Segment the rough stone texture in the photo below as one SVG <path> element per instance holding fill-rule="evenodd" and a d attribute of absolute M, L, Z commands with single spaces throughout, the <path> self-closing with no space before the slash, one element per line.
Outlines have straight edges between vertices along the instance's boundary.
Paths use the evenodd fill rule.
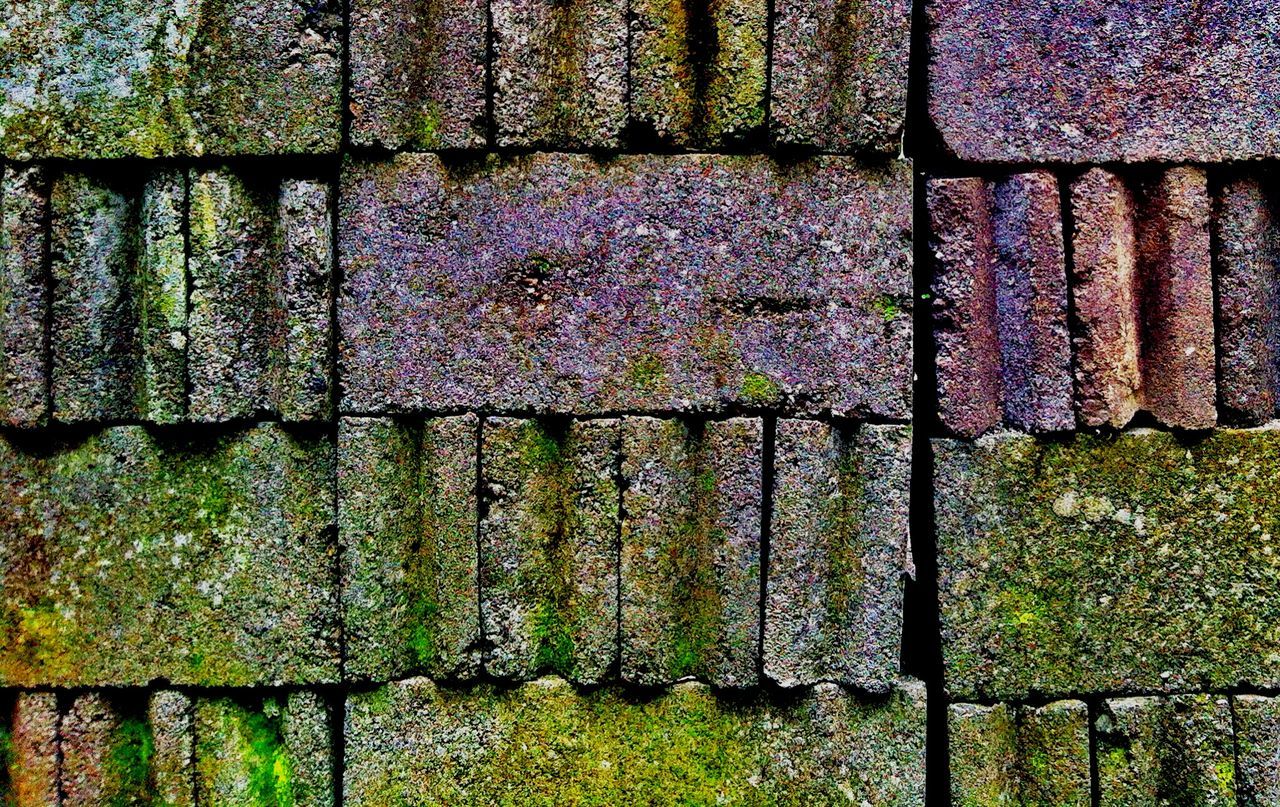
<path fill-rule="evenodd" d="M 996 306 L 1001 358 L 1001 381 L 1005 422 L 1015 429 L 1032 432 L 1068 431 L 1076 426 L 1073 398 L 1071 342 L 1068 330 L 1068 295 L 1060 197 L 1057 180 L 1050 172 L 1038 171 L 1008 176 L 993 183 L 993 239 L 995 250 Z"/>
<path fill-rule="evenodd" d="M 63 174 L 53 180 L 50 259 L 53 284 L 51 346 L 53 358 L 52 389 L 55 419 L 64 422 L 130 420 L 177 422 L 185 410 L 185 333 L 186 315 L 185 252 L 182 218 L 185 205 L 185 181 L 182 173 L 162 171 L 150 176 L 80 173 Z"/>
<path fill-rule="evenodd" d="M 434 805 L 473 804 L 641 804 L 657 799 L 690 804 L 845 804 L 906 805 L 924 803 L 925 688 L 916 682 L 902 682 L 887 699 L 861 703 L 836 685 L 825 684 L 799 698 L 775 702 L 759 696 L 741 702 L 717 698 L 705 685 L 685 682 L 658 696 L 637 699 L 608 690 L 577 692 L 562 680 L 543 679 L 509 690 L 482 687 L 463 693 L 438 688 L 426 679 L 413 679 L 347 697 L 345 799 L 353 807 L 393 804 Z"/>
<path fill-rule="evenodd" d="M 898 153 L 906 112 L 911 14 L 909 0 L 777 0 L 774 6 L 770 135 L 775 145 L 812 147 L 825 151 Z"/>
<path fill-rule="evenodd" d="M 1274 215 L 1280 204 L 1270 187 L 1271 175 L 1230 176 L 1221 185 L 1214 219 L 1217 275 L 1219 392 L 1224 418 L 1247 424 L 1261 424 L 1271 419 L 1277 411 L 1277 392 L 1280 388 L 1280 280 L 1280 235 Z"/>
<path fill-rule="evenodd" d="M 187 295 L 186 220 L 189 176 L 186 171 L 160 169 L 149 173 L 143 188 L 140 208 L 141 250 L 138 265 L 138 298 L 141 350 L 140 384 L 138 411 L 143 418 L 156 423 L 174 423 L 186 417 Z"/>
<path fill-rule="evenodd" d="M 717 148 L 747 143 L 765 126 L 767 73 L 768 3 L 764 0 L 639 0 L 631 4 L 630 108 L 631 124 L 663 145 L 678 147 Z"/>
<path fill-rule="evenodd" d="M 908 525 L 911 446 L 909 427 L 864 425 L 853 433 L 814 421 L 780 419 L 777 423 L 769 569 L 765 606 L 764 675 L 785 688 L 831 680 L 872 692 L 887 692 L 898 672 L 902 634 L 903 575 L 911 571 Z"/>
<path fill-rule="evenodd" d="M 477 541 L 476 463 L 478 452 L 478 419 L 474 414 L 409 424 L 388 419 L 344 418 L 339 428 L 338 513 L 342 552 L 345 661 L 346 676 L 386 681 L 423 672 L 435 678 L 469 678 L 479 674 L 480 640 Z"/>
<path fill-rule="evenodd" d="M 479 528 L 481 616 L 486 647 L 485 671 L 501 679 L 527 680 L 543 672 L 553 672 L 580 683 L 602 682 L 617 658 L 618 577 L 621 493 L 617 474 L 620 446 L 619 420 L 609 419 L 556 423 L 509 418 L 486 418 L 481 427 L 481 463 L 484 500 Z"/>
<path fill-rule="evenodd" d="M 201 805 L 294 805 L 301 807 L 331 807 L 334 803 L 331 727 L 332 719 L 330 707 L 315 693 L 302 691 L 283 696 L 270 696 L 252 701 L 239 701 L 229 697 L 199 699 L 195 705 L 196 769 L 197 797 Z"/>
<path fill-rule="evenodd" d="M 219 421 L 245 418 L 276 411 L 286 420 L 320 419 L 328 415 L 331 277 L 330 207 L 328 190 L 322 183 L 219 170 L 199 173 L 192 182 L 190 211 L 191 233 L 189 345 L 190 417 L 196 421 Z"/>
<path fill-rule="evenodd" d="M 952 704 L 949 708 L 950 785 L 951 803 L 957 807 L 978 807 L 982 805 L 1054 805 L 1060 807 L 1089 807 L 1091 801 L 1090 745 L 1088 709 L 1082 701 L 1060 701 L 1036 708 L 995 705 Z"/>
<path fill-rule="evenodd" d="M 1141 362 L 1144 407 L 1166 426 L 1196 429 L 1216 426 L 1215 317 L 1209 218 L 1211 206 L 1204 170 L 1182 166 L 1168 169 L 1162 175 L 1141 184 L 1138 201 L 1138 244 L 1140 265 L 1142 333 Z"/>
<path fill-rule="evenodd" d="M 416 150 L 484 148 L 487 136 L 486 103 L 486 67 L 489 5 L 483 0 L 353 0 L 351 7 L 351 138 L 354 145 Z"/>
<path fill-rule="evenodd" d="M 111 428 L 75 442 L 38 438 L 0 440 L 0 474 L 6 494 L 0 505 L 0 623 L 7 640 L 0 648 L 0 680 L 6 685 L 126 685 L 164 678 L 176 684 L 243 685 L 276 682 L 328 682 L 337 678 L 338 653 L 333 530 L 332 446 L 269 424 L 242 432 L 187 438 L 152 435 L 139 427 Z"/>
<path fill-rule="evenodd" d="M 1077 385 L 1082 421 L 1087 425 L 1125 426 L 1138 409 L 1145 409 L 1166 426 L 1194 429 L 1209 428 L 1216 424 L 1216 397 L 1213 284 L 1211 274 L 1209 218 L 1210 206 L 1205 175 L 1199 168 L 1176 167 L 1156 176 L 1126 181 L 1102 169 L 1093 169 L 1072 184 L 1072 203 L 1075 223 L 1073 304 L 1076 327 Z"/>
<path fill-rule="evenodd" d="M 331 409 L 332 291 L 334 258 L 331 190 L 326 183 L 319 181 L 286 179 L 281 184 L 279 195 L 279 223 L 283 250 L 281 284 L 283 303 L 280 307 L 283 318 L 281 357 L 279 362 L 275 408 L 286 422 L 328 418 Z"/>
<path fill-rule="evenodd" d="M 1070 431 L 1075 425 L 1071 347 L 1068 325 L 1068 295 L 1059 189 L 1055 177 L 1045 170 L 986 180 L 978 178 L 932 179 L 927 184 L 931 248 L 934 262 L 933 311 L 937 361 L 938 416 L 945 429 L 963 437 L 974 437 L 1005 425 L 1027 432 Z M 1097 293 L 1099 309 L 1110 302 Z M 1093 302 L 1086 282 L 1085 305 Z"/>
<path fill-rule="evenodd" d="M 340 236 L 345 282 L 340 311 L 343 406 L 353 412 L 479 408 L 570 412 L 716 410 L 732 404 L 905 419 L 910 416 L 911 362 L 910 176 L 904 163 L 874 170 L 834 157 L 784 167 L 765 158 L 700 155 L 623 157 L 604 165 L 580 155 L 543 155 L 488 163 L 471 173 L 447 172 L 433 155 L 402 155 L 391 161 L 354 163 L 344 174 Z"/>
<path fill-rule="evenodd" d="M 57 695 L 52 692 L 18 692 L 14 698 L 10 731 L 10 746 L 7 756 L 8 791 L 5 795 L 12 807 L 59 807 L 59 754 L 57 741 L 59 718 Z"/>
<path fill-rule="evenodd" d="M 493 109 L 498 146 L 578 150 L 609 150 L 619 148 L 627 113 L 628 6 L 625 0 L 490 0 L 493 42 Z"/>
<path fill-rule="evenodd" d="M 341 13 L 337 2 L 296 3 L 291 0 L 235 0 L 166 4 L 140 0 L 71 0 L 54 4 L 20 1 L 7 3 L 0 17 L 0 142 L 5 156 L 15 159 L 145 157 L 199 155 L 309 153 L 337 151 L 340 139 Z"/>
<path fill-rule="evenodd" d="M 1180 804 L 1193 804 L 1208 807 L 1236 805 L 1236 773 L 1229 699 L 1206 695 L 1181 695 L 1168 698 L 1129 698 L 1108 700 L 1096 722 L 1097 765 L 1102 807 L 1135 807 Z"/>
<path fill-rule="evenodd" d="M 0 421 L 9 426 L 28 427 L 42 424 L 49 415 L 48 389 L 49 361 L 45 329 L 51 302 L 46 276 L 48 259 L 46 233 L 49 211 L 50 179 L 41 166 L 23 167 L 0 165 L 0 267 Z"/>
<path fill-rule="evenodd" d="M 194 703 L 188 695 L 170 690 L 158 690 L 151 694 L 148 705 L 147 719 L 153 738 L 152 754 L 150 758 L 150 771 L 155 803 L 170 807 L 195 807 L 195 781 L 194 774 L 195 750 Z"/>
<path fill-rule="evenodd" d="M 1139 362 L 1141 313 L 1138 292 L 1138 253 L 1133 194 L 1120 177 L 1101 168 L 1090 170 L 1071 184 L 1071 201 L 1074 224 L 1073 245 L 1074 266 L 1072 324 L 1076 362 L 1077 404 L 1081 420 L 1085 426 L 1125 426 L 1140 407 L 1141 377 Z"/>
<path fill-rule="evenodd" d="M 992 3 L 985 0 L 941 0 L 929 4 L 928 106 L 945 148 L 962 159 L 999 162 L 1227 161 L 1280 155 L 1280 87 L 1275 66 L 1280 63 L 1280 21 L 1270 0 L 1135 0 L 1123 3 L 1088 0 L 1076 3 L 1048 3 L 1032 0 Z"/>
<path fill-rule="evenodd" d="M 948 431 L 970 437 L 986 433 L 1003 422 L 999 340 L 994 265 L 995 248 L 991 212 L 993 202 L 988 184 L 980 178 L 954 179 L 930 179 L 927 185 L 927 204 L 930 222 L 929 242 L 933 265 L 933 320 L 936 351 L 937 411 L 939 420 Z"/>
<path fill-rule="evenodd" d="M 622 521 L 620 584 L 621 608 L 621 678 L 638 685 L 662 685 L 690 675 L 718 687 L 748 687 L 758 684 L 760 627 L 763 421 L 755 417 L 695 423 L 630 416 L 622 420 Z"/>
<path fill-rule="evenodd" d="M 1239 804 L 1253 807 L 1280 802 L 1280 699 L 1247 694 L 1232 697 L 1232 710 L 1237 768 L 1236 787 Z"/>
<path fill-rule="evenodd" d="M 1280 683 L 1280 652 L 1273 627 L 1279 614 L 1280 564 L 1271 544 L 1280 493 L 1274 470 L 1280 460 L 1280 430 L 1222 431 L 1188 442 L 1166 432 L 1136 431 L 1113 438 L 1083 436 L 1049 444 L 1018 435 L 983 439 L 976 445 L 944 440 L 934 443 L 937 534 L 942 635 L 947 691 L 959 698 L 1024 697 L 1033 692 L 1053 696 L 1082 692 L 1132 693 Z"/>
<path fill-rule="evenodd" d="M 145 703 L 128 703 L 100 692 L 90 692 L 75 696 L 59 724 L 60 785 L 64 807 L 97 807 L 101 805 L 149 803 L 153 794 L 150 778 L 150 761 L 155 745 L 145 713 Z"/>

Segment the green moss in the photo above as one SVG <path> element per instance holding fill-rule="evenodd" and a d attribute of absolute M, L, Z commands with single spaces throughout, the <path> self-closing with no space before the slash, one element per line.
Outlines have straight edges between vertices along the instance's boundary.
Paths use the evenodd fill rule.
<path fill-rule="evenodd" d="M 627 381 L 632 385 L 642 390 L 652 390 L 659 385 L 665 374 L 665 369 L 660 357 L 652 353 L 644 353 L 630 360 L 624 375 Z"/>
<path fill-rule="evenodd" d="M 777 402 L 781 394 L 781 389 L 775 381 L 766 374 L 752 372 L 745 375 L 742 380 L 739 393 L 744 402 L 751 404 L 762 405 Z"/>
<path fill-rule="evenodd" d="M 105 763 L 106 778 L 113 790 L 107 802 L 112 807 L 125 807 L 152 803 L 150 784 L 151 760 L 154 754 L 154 740 L 150 726 L 145 719 L 130 715 L 120 722 L 112 738 L 112 744 Z"/>
<path fill-rule="evenodd" d="M 871 309 L 880 315 L 886 323 L 892 322 L 898 318 L 902 312 L 901 306 L 897 300 L 891 296 L 887 295 L 878 295 L 871 300 L 870 305 Z"/>
<path fill-rule="evenodd" d="M 294 807 L 295 801 L 292 777 L 292 764 L 283 739 L 280 708 L 274 700 L 268 698 L 261 711 L 246 710 L 240 714 L 239 752 L 246 766 L 248 777 L 248 791 L 252 799 L 252 807 Z"/>
<path fill-rule="evenodd" d="M 414 142 L 417 147 L 423 149 L 431 149 L 439 147 L 438 136 L 442 121 L 439 103 L 429 100 L 419 112 L 415 129 Z"/>
<path fill-rule="evenodd" d="M 532 638 L 536 647 L 535 665 L 538 669 L 556 672 L 567 675 L 572 674 L 575 659 L 573 634 L 561 612 L 568 606 L 564 600 L 549 599 L 539 604 L 532 621 Z"/>
<path fill-rule="evenodd" d="M 12 781 L 12 769 L 15 763 L 15 756 L 12 732 L 8 726 L 0 726 L 0 803 L 7 807 L 11 804 L 8 800 Z"/>

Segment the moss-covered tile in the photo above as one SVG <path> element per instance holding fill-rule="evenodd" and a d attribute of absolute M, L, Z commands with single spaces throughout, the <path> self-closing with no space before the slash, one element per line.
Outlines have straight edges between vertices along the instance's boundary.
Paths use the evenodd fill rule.
<path fill-rule="evenodd" d="M 1231 697 L 1237 767 L 1236 784 L 1239 805 L 1250 807 L 1280 803 L 1280 698 L 1246 694 Z"/>
<path fill-rule="evenodd" d="M 197 421 L 224 421 L 277 412 L 284 420 L 297 421 L 326 418 L 330 407 L 331 278 L 332 274 L 330 192 L 322 182 L 284 178 L 272 173 L 215 169 L 195 174 L 190 192 L 190 302 L 189 333 L 190 418 Z"/>
<path fill-rule="evenodd" d="M 346 673 L 349 677 L 389 680 L 417 673 L 453 679 L 474 677 L 480 670 L 479 593 L 477 587 L 477 530 L 476 467 L 478 456 L 478 419 L 472 415 L 408 422 L 369 418 L 343 418 L 339 432 L 339 532 L 342 548 Z"/>
<path fill-rule="evenodd" d="M 46 388 L 50 369 L 44 326 L 51 306 L 49 289 L 45 281 L 50 187 L 48 172 L 41 166 L 20 167 L 0 164 L 0 421 L 11 426 L 35 426 L 45 421 L 49 414 Z"/>
<path fill-rule="evenodd" d="M 486 82 L 488 35 L 488 4 L 483 0 L 354 0 L 351 5 L 351 137 L 354 145 L 419 150 L 484 148 L 487 139 Z"/>
<path fill-rule="evenodd" d="M 190 3 L 159 4 L 141 0 L 67 0 L 54 4 L 9 2 L 0 13 L 0 141 L 5 156 L 18 159 L 142 157 L 336 152 L 340 139 L 342 15 L 336 2 L 295 3 L 290 0 L 204 0 Z"/>
<path fill-rule="evenodd" d="M 176 683 L 221 685 L 330 681 L 337 677 L 338 634 L 333 504 L 333 448 L 322 439 L 269 424 L 247 430 L 187 438 L 151 433 L 140 427 L 110 428 L 75 442 L 44 439 L 0 440 L 0 474 L 7 494 L 0 499 L 0 620 L 0 681 L 9 685 L 138 685 L 161 677 Z"/>
<path fill-rule="evenodd" d="M 766 54 L 768 35 L 768 4 L 762 0 L 645 0 L 631 4 L 630 123 L 655 136 L 663 144 L 681 147 L 713 148 L 745 143 L 763 127 L 765 118 Z"/>
<path fill-rule="evenodd" d="M 923 803 L 925 697 L 921 685 L 904 681 L 886 698 L 864 701 L 829 683 L 795 698 L 731 700 L 718 697 L 704 684 L 683 683 L 661 694 L 637 697 L 610 690 L 578 691 L 561 679 L 542 679 L 509 690 L 487 686 L 466 690 L 443 690 L 425 679 L 412 679 L 369 692 L 351 694 L 347 701 L 345 797 L 349 805 L 578 804 L 906 805 Z"/>
<path fill-rule="evenodd" d="M 622 421 L 623 512 L 620 583 L 621 609 L 621 675 L 624 680 L 643 685 L 660 685 L 689 675 L 721 687 L 749 687 L 758 682 L 763 427 L 760 419 L 742 418 L 701 423 L 630 416 Z"/>
<path fill-rule="evenodd" d="M 5 739 L 7 746 L 4 760 L 6 788 L 3 792 L 6 802 L 14 807 L 59 807 L 59 755 L 58 746 L 59 710 L 57 694 L 43 690 L 42 692 L 19 692 L 14 697 Z"/>
<path fill-rule="evenodd" d="M 952 696 L 1011 698 L 1031 694 L 1218 689 L 1240 684 L 1273 685 L 1280 681 L 1280 600 L 1280 556 L 1273 548 L 1276 519 L 1280 516 L 1280 481 L 1273 471 L 1280 459 L 1280 430 L 1264 429 L 1187 437 L 1141 430 L 1114 437 L 1077 436 L 1060 442 L 1005 435 L 973 443 L 934 442 L 941 616 L 947 687 Z"/>
<path fill-rule="evenodd" d="M 617 589 L 620 493 L 617 476 L 620 434 L 617 419 L 554 421 L 488 417 L 482 427 L 483 516 L 480 522 L 480 589 L 487 672 L 499 678 L 527 680 L 542 672 L 553 672 L 583 683 L 601 681 L 617 659 L 618 597 Z"/>
<path fill-rule="evenodd" d="M 1209 807 L 1236 805 L 1236 767 L 1230 703 L 1225 696 L 1181 695 L 1164 698 L 1142 697 L 1107 700 L 1096 722 L 1096 755 L 1102 807 L 1171 807 L 1182 804 Z"/>
<path fill-rule="evenodd" d="M 1064 807 L 1090 807 L 1091 798 L 1090 744 L 1087 706 L 1080 701 L 1060 701 L 1040 707 L 1013 706 L 1004 703 L 991 706 L 956 704 L 949 707 L 948 734 L 951 803 L 957 807 L 986 807 L 990 805 L 1060 805 Z"/>
<path fill-rule="evenodd" d="M 196 772 L 198 803 L 213 807 L 329 807 L 334 804 L 331 723 L 330 707 L 315 693 L 300 691 L 288 695 L 200 698 L 195 704 Z"/>
<path fill-rule="evenodd" d="M 764 670 L 767 677 L 786 687 L 832 680 L 873 691 L 884 691 L 896 678 L 901 653 L 903 577 L 911 568 L 907 518 L 910 489 L 910 428 L 898 426 L 864 426 L 854 431 L 815 421 L 780 419 L 777 424 L 770 555 L 764 618 Z"/>

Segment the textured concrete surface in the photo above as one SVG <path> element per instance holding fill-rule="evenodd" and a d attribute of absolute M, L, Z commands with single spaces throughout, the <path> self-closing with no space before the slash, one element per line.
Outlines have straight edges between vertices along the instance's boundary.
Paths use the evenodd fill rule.
<path fill-rule="evenodd" d="M 1027 0 L 993 3 L 982 0 L 941 0 L 928 4 L 928 108 L 946 150 L 962 159 L 986 162 L 1211 162 L 1272 157 L 1280 152 L 1280 84 L 1275 79 L 1280 57 L 1280 21 L 1270 0 L 1134 0 L 1120 4 L 1096 0 L 1058 4 Z"/>
<path fill-rule="evenodd" d="M 1123 178 L 1102 169 L 1093 169 L 1071 184 L 1071 201 L 1075 227 L 1072 295 L 1078 407 L 1084 425 L 1124 427 L 1138 410 L 1146 410 L 1166 426 L 1191 429 L 1211 428 L 1216 422 L 1215 314 L 1210 248 L 1210 203 L 1205 175 L 1199 168 L 1179 167 L 1147 177 Z"/>
<path fill-rule="evenodd" d="M 50 369 L 44 324 L 51 306 L 49 290 L 43 279 L 49 250 L 45 227 L 49 216 L 50 179 L 47 171 L 38 166 L 22 168 L 4 164 L 0 169 L 0 262 L 0 360 L 0 418 L 6 425 L 31 427 L 43 423 L 50 413 L 46 384 Z"/>
<path fill-rule="evenodd" d="M 184 172 L 159 170 L 149 175 L 62 173 L 53 182 L 51 197 L 50 256 L 53 285 L 51 333 L 53 418 L 63 422 L 96 422 L 140 419 L 160 423 L 178 422 L 185 414 L 187 288 L 184 226 L 186 185 Z"/>
<path fill-rule="evenodd" d="M 540 155 L 450 171 L 433 155 L 402 155 L 391 161 L 354 163 L 343 175 L 340 237 L 344 282 L 340 306 L 340 365 L 344 411 L 363 413 L 484 407 L 565 412 L 718 410 L 733 405 L 906 419 L 911 412 L 910 177 L 904 164 L 874 170 L 845 159 L 819 159 L 785 167 L 760 157 L 684 156 L 623 157 L 603 164 L 581 155 Z"/>
<path fill-rule="evenodd" d="M 903 577 L 912 570 L 908 534 L 908 498 L 910 487 L 910 428 L 893 426 L 863 426 L 852 434 L 815 421 L 780 419 L 777 423 L 769 569 L 765 601 L 764 674 L 774 682 L 786 688 L 831 681 L 873 692 L 887 692 L 898 672 L 902 632 Z"/>
<path fill-rule="evenodd" d="M 751 142 L 764 128 L 766 111 L 768 24 L 768 3 L 763 0 L 708 0 L 694 4 L 678 0 L 640 0 L 630 5 L 630 124 L 665 147 L 700 148 L 732 147 Z"/>
<path fill-rule="evenodd" d="M 332 447 L 312 436 L 294 434 L 275 424 L 187 441 L 156 436 L 139 427 L 112 428 L 67 444 L 7 439 L 0 442 L 0 473 L 6 493 L 0 504 L 0 622 L 8 639 L 0 650 L 0 679 L 7 685 L 129 685 L 164 678 L 176 684 L 233 685 L 335 681 L 338 673 L 338 618 L 333 568 Z"/>
<path fill-rule="evenodd" d="M 351 7 L 351 138 L 354 145 L 416 150 L 484 148 L 487 134 L 486 95 L 488 4 L 481 0 L 353 0 Z"/>
<path fill-rule="evenodd" d="M 902 681 L 885 700 L 861 703 L 840 687 L 827 683 L 798 698 L 776 701 L 760 696 L 740 702 L 719 699 L 705 685 L 685 682 L 660 695 L 631 698 L 608 689 L 579 692 L 561 680 L 546 678 L 512 689 L 482 687 L 461 692 L 438 687 L 426 679 L 413 679 L 350 695 L 347 702 L 345 796 L 349 805 L 496 803 L 636 803 L 857 804 L 896 805 L 919 804 L 923 800 L 925 699 L 923 685 Z"/>
<path fill-rule="evenodd" d="M 269 174 L 212 170 L 194 176 L 190 194 L 190 280 L 188 369 L 190 382 L 189 415 L 193 421 L 227 421 L 276 412 L 287 421 L 326 418 L 330 402 L 329 375 L 331 288 L 331 207 L 328 188 L 321 182 L 285 179 Z"/>
<path fill-rule="evenodd" d="M 296 3 L 291 0 L 237 0 L 160 4 L 139 0 L 69 0 L 53 5 L 22 1 L 8 3 L 0 15 L 0 142 L 5 157 L 17 159 L 144 157 L 335 152 L 340 144 L 342 13 L 337 2 Z"/>
<path fill-rule="evenodd" d="M 481 614 L 486 649 L 485 672 L 498 679 L 528 680 L 542 673 L 554 673 L 585 684 L 602 683 L 618 659 L 618 572 L 621 496 L 618 476 L 620 425 L 617 419 L 552 422 L 511 418 L 486 418 L 481 427 L 481 481 L 484 499 L 479 531 Z"/>
<path fill-rule="evenodd" d="M 498 146 L 566 150 L 611 150 L 620 146 L 627 115 L 628 77 L 628 4 L 622 0 L 491 0 L 489 8 L 493 35 L 493 114 Z"/>
<path fill-rule="evenodd" d="M 1233 742 L 1231 705 L 1226 697 L 1203 695 L 1182 695 L 1165 698 L 1127 698 L 1107 700 L 1095 723 L 1097 766 L 1101 806 L 1185 803 L 1213 806 L 1237 804 L 1235 751 Z"/>
<path fill-rule="evenodd" d="M 424 672 L 436 678 L 463 679 L 477 676 L 480 666 L 480 644 L 476 486 L 479 420 L 474 414 L 406 423 L 388 419 L 344 418 L 340 423 L 338 445 L 338 526 L 341 549 L 345 661 L 346 676 L 384 681 Z"/>
<path fill-rule="evenodd" d="M 1225 418 L 1249 425 L 1262 424 L 1275 416 L 1280 379 L 1280 288 L 1275 267 L 1280 266 L 1280 237 L 1275 216 L 1280 207 L 1267 178 L 1236 174 L 1225 179 L 1219 189 L 1214 227 L 1217 290 L 1220 400 Z"/>
<path fill-rule="evenodd" d="M 911 16 L 910 3 L 905 0 L 869 0 L 851 3 L 846 0 L 778 0 L 774 6 L 770 123 L 770 140 L 778 146 L 811 148 L 828 152 L 874 152 L 897 155 L 905 120 Z"/>
<path fill-rule="evenodd" d="M 1168 432 L 1133 431 L 1114 438 L 1082 436 L 1052 443 L 1009 434 L 972 444 L 942 440 L 934 442 L 940 602 L 947 691 L 957 698 L 1010 698 L 1030 695 L 1064 696 L 1079 692 L 1134 693 L 1219 689 L 1241 685 L 1274 686 L 1280 679 L 1280 655 L 1272 627 L 1279 606 L 1274 596 L 1280 574 L 1270 529 L 1280 497 L 1272 470 L 1280 455 L 1280 431 L 1266 429 L 1247 431 L 1220 430 L 1204 438 L 1182 439 Z"/>
<path fill-rule="evenodd" d="M 622 513 L 619 574 L 621 679 L 644 686 L 663 685 L 690 675 L 718 687 L 746 688 L 759 684 L 762 507 L 763 503 L 763 422 L 757 418 L 737 418 L 691 425 L 676 420 L 630 417 L 621 420 Z"/>
<path fill-rule="evenodd" d="M 9 725 L 9 750 L 7 756 L 7 797 L 18 807 L 56 807 L 60 802 L 58 733 L 59 723 L 58 696 L 53 691 L 19 692 L 14 697 Z"/>
<path fill-rule="evenodd" d="M 1005 804 L 1087 807 L 1091 804 L 1091 756 L 1088 706 L 1081 701 L 1059 701 L 1040 707 L 1024 707 L 999 704 L 988 706 L 960 703 L 948 707 L 948 733 L 950 753 L 950 803 L 959 807 Z"/>

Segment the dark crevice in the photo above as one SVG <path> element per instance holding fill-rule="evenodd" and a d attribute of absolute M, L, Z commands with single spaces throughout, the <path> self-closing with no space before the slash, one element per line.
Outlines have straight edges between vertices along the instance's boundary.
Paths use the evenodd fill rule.
<path fill-rule="evenodd" d="M 765 638 L 766 622 L 768 617 L 766 608 L 770 568 L 771 544 L 774 501 L 777 417 L 769 416 L 763 423 L 761 514 L 759 566 L 760 570 L 759 613 L 757 659 L 759 681 L 764 682 L 768 680 L 765 671 Z"/>

